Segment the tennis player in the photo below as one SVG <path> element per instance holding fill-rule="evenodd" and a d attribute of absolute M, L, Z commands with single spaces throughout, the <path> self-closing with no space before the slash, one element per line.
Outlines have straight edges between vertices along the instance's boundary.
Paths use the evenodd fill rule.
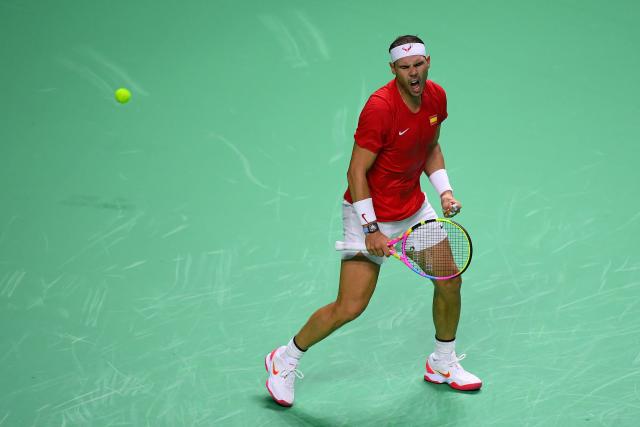
<path fill-rule="evenodd" d="M 342 206 L 344 241 L 365 242 L 368 252 L 342 252 L 338 294 L 335 301 L 317 310 L 288 344 L 277 348 L 265 356 L 265 365 L 269 375 L 266 386 L 273 399 L 282 406 L 291 406 L 294 401 L 294 381 L 304 376 L 296 367 L 307 350 L 343 325 L 357 318 L 366 308 L 375 289 L 381 264 L 390 254 L 387 242 L 420 221 L 438 217 L 420 187 L 420 177 L 424 172 L 440 196 L 440 204 L 446 217 L 463 207 L 454 197 L 438 141 L 442 122 L 447 118 L 446 95 L 442 87 L 427 79 L 430 66 L 430 57 L 422 40 L 414 35 L 400 36 L 390 45 L 390 69 L 396 77 L 370 96 L 360 115 L 351 159 L 347 174 L 348 186 Z M 435 280 L 432 310 L 435 329 L 435 350 L 427 357 L 424 380 L 434 383 L 446 383 L 456 390 L 477 390 L 483 385 L 479 378 L 463 369 L 460 362 L 464 357 L 455 353 L 455 340 L 461 307 L 461 277 L 446 280 Z"/>

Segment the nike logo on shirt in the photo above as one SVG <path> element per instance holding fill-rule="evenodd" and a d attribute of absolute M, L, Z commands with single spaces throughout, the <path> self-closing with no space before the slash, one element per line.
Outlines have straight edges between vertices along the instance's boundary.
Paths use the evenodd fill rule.
<path fill-rule="evenodd" d="M 410 128 L 405 129 L 404 131 L 400 131 L 398 132 L 399 136 L 401 136 L 406 133 L 409 129 Z"/>

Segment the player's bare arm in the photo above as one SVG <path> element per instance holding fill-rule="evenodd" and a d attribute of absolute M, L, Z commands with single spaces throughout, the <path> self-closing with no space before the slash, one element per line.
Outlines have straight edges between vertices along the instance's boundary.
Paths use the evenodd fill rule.
<path fill-rule="evenodd" d="M 368 171 L 374 163 L 377 156 L 375 153 L 361 147 L 354 143 L 350 164 L 347 173 L 347 178 L 352 199 L 354 203 L 358 201 L 366 199 L 370 197 L 370 193 L 366 175 Z M 377 232 L 366 234 L 365 243 L 369 252 L 377 256 L 389 256 L 390 254 L 387 244 L 389 238 L 378 230 Z"/>
<path fill-rule="evenodd" d="M 444 157 L 439 144 L 440 128 L 439 125 L 435 136 L 427 154 L 427 158 L 424 170 L 427 176 L 431 176 L 432 173 L 436 171 L 445 169 Z M 456 204 L 458 212 L 462 209 L 462 204 L 454 198 L 452 191 L 445 191 L 440 196 L 442 209 L 445 216 L 449 216 L 452 209 L 452 205 Z"/>

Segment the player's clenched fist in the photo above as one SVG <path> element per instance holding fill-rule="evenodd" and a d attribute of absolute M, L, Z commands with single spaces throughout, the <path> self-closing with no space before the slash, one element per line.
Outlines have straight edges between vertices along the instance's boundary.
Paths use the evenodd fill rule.
<path fill-rule="evenodd" d="M 452 191 L 445 191 L 441 196 L 441 204 L 443 212 L 446 217 L 452 217 L 459 213 L 462 207 L 461 203 L 453 197 Z"/>
<path fill-rule="evenodd" d="M 390 239 L 386 235 L 379 231 L 376 232 L 368 234 L 366 235 L 365 242 L 367 249 L 368 253 L 378 256 L 384 256 L 388 257 L 391 253 L 387 244 Z"/>

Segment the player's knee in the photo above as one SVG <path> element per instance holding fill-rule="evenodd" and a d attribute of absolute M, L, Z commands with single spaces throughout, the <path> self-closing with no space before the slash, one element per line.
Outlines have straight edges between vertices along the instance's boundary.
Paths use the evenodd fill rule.
<path fill-rule="evenodd" d="M 440 280 L 433 280 L 437 292 L 448 293 L 459 293 L 461 288 L 462 280 L 463 279 L 459 276 L 450 279 Z"/>
<path fill-rule="evenodd" d="M 367 302 L 352 302 L 340 304 L 337 308 L 337 315 L 339 323 L 346 323 L 351 321 L 355 319 L 360 316 L 367 306 Z"/>

